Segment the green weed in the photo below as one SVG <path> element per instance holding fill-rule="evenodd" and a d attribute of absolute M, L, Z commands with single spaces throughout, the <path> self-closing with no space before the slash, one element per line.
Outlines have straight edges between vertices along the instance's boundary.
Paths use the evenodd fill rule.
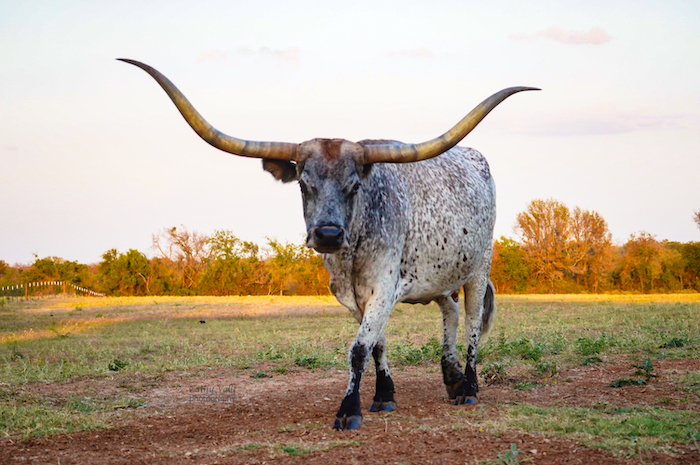
<path fill-rule="evenodd" d="M 631 379 L 633 378 L 619 378 L 610 383 L 609 386 L 616 388 L 627 386 L 636 385 L 645 385 L 646 381 L 641 378 Z"/>
<path fill-rule="evenodd" d="M 306 454 L 312 452 L 312 450 L 310 449 L 306 449 L 298 448 L 294 446 L 291 446 L 287 445 L 289 446 L 284 446 L 283 445 L 282 450 L 292 456 L 298 456 Z"/>
<path fill-rule="evenodd" d="M 581 363 L 584 367 L 585 366 L 596 363 L 602 363 L 603 361 L 602 359 L 596 356 L 591 356 L 593 357 L 588 357 Z"/>
<path fill-rule="evenodd" d="M 108 363 L 108 369 L 111 371 L 119 371 L 127 367 L 129 364 L 128 362 L 122 361 L 118 359 L 115 359 Z"/>
<path fill-rule="evenodd" d="M 526 380 L 520 380 L 520 381 L 513 382 L 512 387 L 517 390 L 526 391 L 534 389 L 538 387 L 541 387 L 541 384 L 534 382 Z"/>
<path fill-rule="evenodd" d="M 575 349 L 574 349 L 577 354 L 585 357 L 590 356 L 597 355 L 607 347 L 608 341 L 604 334 L 599 338 L 594 340 L 587 337 L 582 337 L 577 339 L 575 343 Z"/>
<path fill-rule="evenodd" d="M 410 340 L 402 341 L 389 346 L 389 358 L 397 364 L 402 365 L 414 366 L 426 363 L 436 363 L 440 361 L 442 354 L 442 345 L 436 337 L 431 337 L 428 342 L 419 346 L 414 345 Z"/>
<path fill-rule="evenodd" d="M 540 377 L 556 377 L 558 374 L 558 367 L 556 361 L 543 361 L 535 364 L 535 370 Z"/>
<path fill-rule="evenodd" d="M 295 358 L 294 363 L 298 366 L 310 369 L 314 369 L 321 366 L 321 361 L 317 357 L 311 356 L 299 356 Z"/>
<path fill-rule="evenodd" d="M 495 460 L 489 463 L 496 465 L 517 465 L 521 463 L 520 459 L 518 457 L 522 452 L 518 450 L 515 444 L 511 444 L 510 448 L 504 451 L 500 452 Z"/>
<path fill-rule="evenodd" d="M 653 373 L 654 366 L 650 360 L 647 360 L 641 365 L 634 364 L 630 366 L 637 369 L 634 373 L 635 378 L 625 378 L 617 379 L 608 385 L 617 388 L 632 385 L 645 385 L 653 379 L 659 378 L 657 377 L 659 376 Z"/>
<path fill-rule="evenodd" d="M 244 445 L 240 446 L 237 446 L 236 449 L 241 450 L 251 450 L 258 449 L 264 447 L 263 445 L 252 443 Z"/>
<path fill-rule="evenodd" d="M 673 337 L 659 346 L 659 348 L 665 349 L 676 348 L 681 348 L 687 346 L 689 343 L 688 339 L 684 338 Z"/>

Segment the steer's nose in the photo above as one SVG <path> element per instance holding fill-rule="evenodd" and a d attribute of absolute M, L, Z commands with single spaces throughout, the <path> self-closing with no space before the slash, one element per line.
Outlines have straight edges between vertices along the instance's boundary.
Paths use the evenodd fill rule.
<path fill-rule="evenodd" d="M 324 226 L 320 226 L 314 229 L 314 237 L 315 247 L 319 252 L 326 253 L 334 252 L 339 250 L 344 240 L 344 230 L 340 227 L 329 225 Z"/>

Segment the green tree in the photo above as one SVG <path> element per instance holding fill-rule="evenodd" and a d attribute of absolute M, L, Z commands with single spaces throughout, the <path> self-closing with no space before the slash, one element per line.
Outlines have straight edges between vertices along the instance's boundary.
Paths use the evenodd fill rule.
<path fill-rule="evenodd" d="M 622 290 L 638 290 L 643 293 L 653 292 L 655 288 L 654 285 L 662 273 L 662 255 L 663 245 L 656 240 L 651 234 L 645 232 L 641 232 L 637 235 L 633 234 L 621 250 L 621 257 L 617 272 L 619 283 Z"/>
<path fill-rule="evenodd" d="M 657 289 L 671 292 L 684 289 L 684 285 L 687 263 L 682 252 L 682 244 L 667 241 L 663 241 L 660 256 L 661 268 L 661 272 L 657 286 Z"/>
<path fill-rule="evenodd" d="M 259 294 L 264 287 L 265 281 L 264 273 L 261 272 L 262 264 L 259 258 L 259 248 L 256 244 L 238 239 L 230 230 L 217 230 L 208 240 L 210 251 L 209 259 L 200 277 L 199 289 L 201 293 L 216 295 L 242 295 Z"/>
<path fill-rule="evenodd" d="M 110 249 L 102 255 L 103 259 L 98 268 L 102 290 L 108 294 L 120 296 L 135 295 L 149 295 L 152 293 L 150 286 L 153 280 L 152 270 L 149 262 L 145 255 L 135 249 L 131 249 L 125 253 L 119 254 L 116 249 Z"/>
<path fill-rule="evenodd" d="M 678 251 L 682 255 L 683 271 L 681 279 L 681 288 L 686 289 L 692 289 L 700 291 L 700 242 L 690 242 L 686 243 L 668 243 L 668 246 Z"/>
<path fill-rule="evenodd" d="M 525 252 L 522 248 L 519 243 L 512 239 L 502 236 L 498 241 L 494 241 L 494 245 L 491 272 L 491 279 L 495 286 L 497 293 L 505 293 L 522 292 L 526 289 L 527 283 L 527 279 L 530 273 Z"/>
<path fill-rule="evenodd" d="M 328 285 L 329 277 L 323 265 L 320 255 L 308 248 L 303 244 L 282 243 L 274 239 L 268 238 L 268 245 L 272 254 L 266 264 L 269 278 L 268 293 L 284 295 L 302 295 L 325 294 L 329 293 Z"/>
<path fill-rule="evenodd" d="M 89 282 L 87 265 L 81 264 L 76 261 L 68 261 L 58 257 L 48 257 L 40 259 L 38 257 L 28 270 L 23 273 L 23 281 L 27 282 L 46 281 L 50 280 L 61 281 L 65 281 L 77 285 L 85 285 Z"/>
<path fill-rule="evenodd" d="M 0 287 L 10 286 L 20 283 L 19 272 L 16 268 L 11 266 L 4 261 L 0 259 Z M 9 295 L 12 293 L 8 291 L 4 295 Z M 18 290 L 15 294 L 19 294 Z"/>

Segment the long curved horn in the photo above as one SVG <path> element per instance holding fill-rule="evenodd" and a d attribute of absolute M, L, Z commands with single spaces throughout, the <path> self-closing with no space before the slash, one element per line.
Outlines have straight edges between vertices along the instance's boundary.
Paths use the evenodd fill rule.
<path fill-rule="evenodd" d="M 222 133 L 213 127 L 202 117 L 185 97 L 168 78 L 150 66 L 134 60 L 120 58 L 119 60 L 136 66 L 144 70 L 156 80 L 169 96 L 187 122 L 201 138 L 213 146 L 226 152 L 248 157 L 284 160 L 295 160 L 298 144 L 277 142 L 261 142 L 244 140 L 232 137 Z"/>
<path fill-rule="evenodd" d="M 455 146 L 485 118 L 487 114 L 508 97 L 518 92 L 532 90 L 542 90 L 534 87 L 512 87 L 500 91 L 485 100 L 475 108 L 454 127 L 438 138 L 425 142 L 417 144 L 391 145 L 365 145 L 364 163 L 375 163 L 379 162 L 392 163 L 398 163 L 415 162 L 431 158 L 441 154 Z"/>

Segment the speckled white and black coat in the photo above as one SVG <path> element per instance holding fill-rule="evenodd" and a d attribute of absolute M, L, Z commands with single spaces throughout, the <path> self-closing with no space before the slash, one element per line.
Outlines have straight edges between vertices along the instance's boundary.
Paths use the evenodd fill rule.
<path fill-rule="evenodd" d="M 335 429 L 354 429 L 360 426 L 362 417 L 359 393 L 361 378 L 371 355 L 376 365 L 376 391 L 370 411 L 389 411 L 395 409 L 394 388 L 387 363 L 384 330 L 392 310 L 398 302 L 419 303 L 437 302 L 442 312 L 444 337 L 442 364 L 443 377 L 449 397 L 457 403 L 474 403 L 478 389 L 475 364 L 479 339 L 488 329 L 495 313 L 493 285 L 489 281 L 495 211 L 495 188 L 487 163 L 481 154 L 472 149 L 455 147 L 495 106 L 514 93 L 537 89 L 529 87 L 511 87 L 498 92 L 482 102 L 443 136 L 420 144 L 404 144 L 394 141 L 362 141 L 356 143 L 341 139 L 315 139 L 298 144 L 248 141 L 223 134 L 206 122 L 180 91 L 162 73 L 136 60 L 119 59 L 142 69 L 152 76 L 165 91 L 193 130 L 209 144 L 226 152 L 263 159 L 263 168 L 283 183 L 298 180 L 302 194 L 308 246 L 323 254 L 324 263 L 331 276 L 330 288 L 339 301 L 349 309 L 361 325 L 349 351 L 350 377 L 348 387 L 334 422 Z M 459 319 L 458 298 L 460 288 L 464 288 L 467 356 L 463 372 L 456 351 L 456 335 Z"/>
<path fill-rule="evenodd" d="M 316 139 L 302 144 L 294 176 L 288 175 L 286 180 L 298 179 L 301 186 L 308 237 L 307 245 L 321 251 L 315 233 L 319 227 L 332 227 L 341 235 L 343 244 L 339 250 L 323 254 L 324 263 L 331 276 L 330 287 L 337 299 L 350 310 L 361 326 L 349 351 L 350 381 L 333 427 L 339 429 L 353 429 L 360 426 L 362 417 L 359 393 L 360 381 L 371 354 L 377 367 L 376 392 L 370 412 L 396 409 L 394 390 L 387 363 L 384 330 L 392 310 L 398 302 L 421 303 L 438 302 L 443 315 L 444 340 L 442 363 L 443 376 L 449 397 L 457 403 L 476 402 L 477 382 L 475 362 L 478 342 L 492 320 L 494 312 L 493 288 L 489 280 L 495 212 L 495 188 L 486 159 L 474 149 L 456 147 L 432 159 L 410 163 L 379 163 L 368 166 L 356 162 L 362 146 L 386 141 L 364 141 L 357 143 L 341 140 Z M 459 317 L 458 297 L 461 287 L 465 292 L 466 341 L 468 353 L 463 373 L 456 350 L 457 329 Z M 279 162 L 266 161 L 264 167 L 280 180 Z"/>

